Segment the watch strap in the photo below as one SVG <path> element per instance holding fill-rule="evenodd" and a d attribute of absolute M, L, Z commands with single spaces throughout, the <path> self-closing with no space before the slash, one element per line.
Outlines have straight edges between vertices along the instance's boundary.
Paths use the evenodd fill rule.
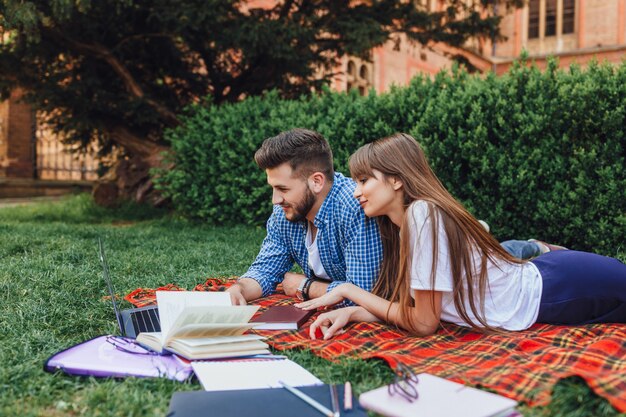
<path fill-rule="evenodd" d="M 302 289 L 302 295 L 304 300 L 306 301 L 310 299 L 309 291 L 312 284 L 315 280 L 312 278 L 307 278 Z"/>

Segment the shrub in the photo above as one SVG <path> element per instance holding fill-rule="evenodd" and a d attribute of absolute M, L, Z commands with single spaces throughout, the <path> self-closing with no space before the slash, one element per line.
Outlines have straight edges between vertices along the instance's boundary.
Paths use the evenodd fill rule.
<path fill-rule="evenodd" d="M 452 193 L 464 203 L 473 214 L 488 221 L 498 239 L 534 237 L 554 241 L 573 248 L 599 251 L 614 255 L 621 249 L 626 235 L 626 176 L 625 172 L 626 98 L 626 63 L 619 66 L 593 64 L 583 71 L 577 65 L 561 71 L 552 60 L 545 72 L 518 62 L 506 75 L 471 76 L 459 69 L 439 73 L 433 80 L 418 76 L 406 88 L 394 88 L 387 94 L 363 96 L 326 91 L 323 95 L 297 100 L 282 100 L 274 93 L 219 107 L 193 107 L 188 113 L 183 126 L 167 133 L 172 146 L 174 169 L 160 173 L 157 183 L 179 211 L 188 216 L 214 223 L 262 224 L 270 212 L 270 189 L 265 183 L 265 174 L 254 164 L 253 155 L 264 139 L 296 126 L 319 131 L 328 139 L 333 149 L 337 170 L 346 173 L 348 156 L 362 144 L 397 131 L 409 132 L 422 143 L 436 172 Z"/>

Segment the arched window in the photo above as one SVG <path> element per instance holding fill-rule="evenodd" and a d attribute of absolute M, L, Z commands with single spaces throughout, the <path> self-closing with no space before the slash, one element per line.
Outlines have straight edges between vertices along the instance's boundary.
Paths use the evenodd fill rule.
<path fill-rule="evenodd" d="M 372 76 L 372 63 L 367 62 L 355 57 L 351 57 L 348 61 L 346 69 L 346 91 L 350 91 L 352 89 L 357 89 L 360 95 L 364 96 L 373 87 Z"/>

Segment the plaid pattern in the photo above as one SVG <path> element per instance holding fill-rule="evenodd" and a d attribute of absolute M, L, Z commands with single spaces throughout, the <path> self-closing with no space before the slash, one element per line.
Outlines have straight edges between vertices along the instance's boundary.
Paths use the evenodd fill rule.
<path fill-rule="evenodd" d="M 318 229 L 316 240 L 318 245 L 321 263 L 331 280 L 328 291 L 347 280 L 369 291 L 378 275 L 379 265 L 382 258 L 382 246 L 376 221 L 366 218 L 357 201 L 353 196 L 355 185 L 352 180 L 336 172 L 332 187 L 313 222 Z M 258 281 L 265 296 L 273 294 L 278 283 L 282 281 L 284 274 L 290 270 L 295 262 L 301 267 L 307 277 L 314 275 L 308 264 L 308 253 L 306 245 L 307 221 L 294 223 L 287 220 L 280 206 L 275 206 L 273 213 L 267 223 L 267 234 L 257 258 L 242 277 L 252 278 Z"/>
<path fill-rule="evenodd" d="M 401 361 L 417 373 L 426 372 L 458 382 L 487 388 L 508 397 L 532 406 L 545 405 L 550 402 L 552 389 L 560 379 L 576 375 L 582 377 L 594 392 L 608 400 L 619 412 L 626 412 L 626 324 L 595 324 L 580 326 L 558 326 L 537 324 L 525 331 L 491 335 L 484 335 L 459 326 L 449 325 L 432 336 L 421 338 L 408 336 L 406 332 L 381 323 L 355 323 L 347 328 L 345 333 L 327 341 L 308 339 L 308 324 L 298 331 L 255 331 L 268 337 L 267 342 L 276 350 L 309 349 L 317 355 L 331 361 L 347 356 L 365 359 L 376 358 L 383 359 L 393 368 Z M 284 295 L 277 294 L 255 301 L 261 307 L 259 313 L 271 306 L 291 304 L 295 300 Z M 144 295 L 149 295 L 150 290 L 142 290 Z"/>

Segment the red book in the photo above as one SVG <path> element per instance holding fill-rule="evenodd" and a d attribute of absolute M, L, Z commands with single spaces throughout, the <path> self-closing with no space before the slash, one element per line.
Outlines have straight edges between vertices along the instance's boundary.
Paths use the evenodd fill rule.
<path fill-rule="evenodd" d="M 254 327 L 254 329 L 265 330 L 295 330 L 301 327 L 315 312 L 315 310 L 304 310 L 291 305 L 285 306 L 273 306 L 249 322 L 253 323 L 256 322 L 260 323 L 259 325 Z"/>

